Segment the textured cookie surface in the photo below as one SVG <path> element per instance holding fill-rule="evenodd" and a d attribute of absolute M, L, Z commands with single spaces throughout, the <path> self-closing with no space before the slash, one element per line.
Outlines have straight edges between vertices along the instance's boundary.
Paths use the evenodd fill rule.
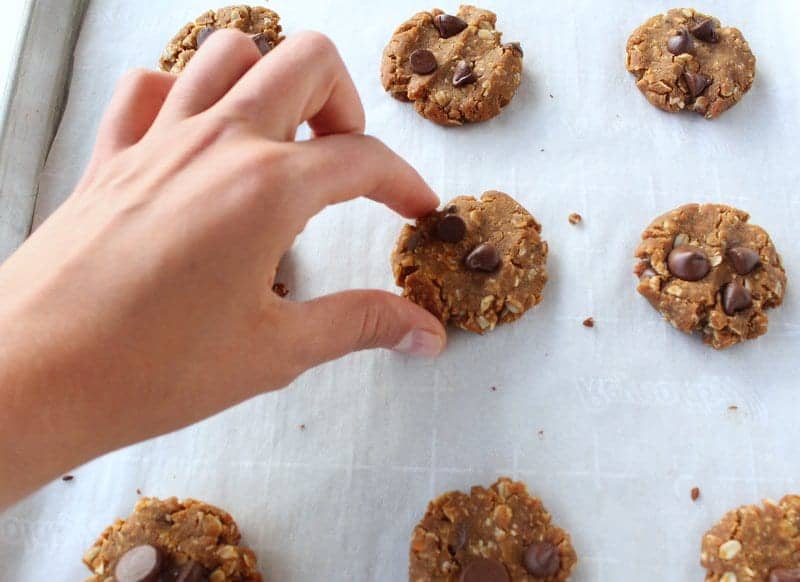
<path fill-rule="evenodd" d="M 548 246 L 540 237 L 541 226 L 523 207 L 507 194 L 491 191 L 483 194 L 480 200 L 464 196 L 455 198 L 440 211 L 418 220 L 416 225 L 406 225 L 402 230 L 392 257 L 394 275 L 405 296 L 434 314 L 444 323 L 450 323 L 466 330 L 481 333 L 494 329 L 497 324 L 515 321 L 527 310 L 540 302 L 547 277 L 546 263 Z M 453 233 L 446 228 L 454 223 L 457 232 Z"/>
<path fill-rule="evenodd" d="M 211 582 L 261 582 L 262 578 L 256 568 L 256 557 L 250 549 L 239 546 L 240 536 L 236 523 L 228 513 L 216 507 L 190 499 L 180 502 L 175 498 L 161 500 L 153 498 L 142 498 L 137 502 L 131 515 L 123 520 L 118 520 L 106 529 L 84 556 L 83 561 L 94 574 L 86 582 L 115 582 L 114 572 L 118 562 L 130 549 L 145 544 L 154 545 L 163 555 L 162 581 L 176 579 L 182 566 L 190 562 L 197 564 L 202 579 Z"/>
<path fill-rule="evenodd" d="M 538 498 L 530 496 L 524 483 L 501 478 L 488 489 L 476 485 L 469 494 L 456 491 L 444 494 L 431 502 L 422 520 L 413 530 L 410 549 L 409 582 L 479 582 L 485 580 L 500 582 L 553 582 L 566 580 L 578 561 L 568 533 L 552 524 L 550 516 Z"/>
<path fill-rule="evenodd" d="M 716 117 L 737 103 L 750 88 L 754 80 L 756 60 L 741 32 L 734 27 L 721 27 L 718 20 L 688 8 L 670 10 L 665 14 L 654 16 L 633 32 L 627 43 L 627 69 L 637 77 L 637 85 L 650 103 L 669 113 L 684 110 L 694 111 L 710 119 Z"/>
<path fill-rule="evenodd" d="M 705 534 L 702 540 L 701 563 L 707 571 L 705 580 L 711 582 L 794 582 L 800 579 L 800 495 L 787 495 L 778 503 L 766 499 L 762 508 L 754 505 L 744 506 L 729 512 Z"/>
<path fill-rule="evenodd" d="M 766 310 L 781 305 L 787 281 L 780 257 L 767 233 L 758 226 L 748 223 L 749 215 L 745 212 L 728 206 L 713 204 L 689 204 L 669 212 L 655 219 L 644 232 L 635 256 L 640 260 L 634 271 L 639 278 L 638 290 L 675 327 L 685 332 L 700 331 L 706 344 L 721 349 L 766 333 L 768 326 Z"/>
<path fill-rule="evenodd" d="M 256 36 L 260 50 L 264 53 L 273 48 L 283 39 L 278 14 L 264 7 L 252 7 L 241 5 L 236 5 L 214 10 L 209 10 L 182 28 L 167 45 L 159 61 L 160 68 L 166 72 L 180 73 L 195 54 L 205 35 L 214 30 L 224 28 L 237 29 L 249 35 Z"/>
<path fill-rule="evenodd" d="M 462 6 L 456 15 L 446 15 L 440 10 L 418 13 L 398 28 L 385 49 L 381 67 L 381 75 L 384 88 L 393 96 L 404 101 L 412 101 L 417 111 L 428 119 L 442 125 L 456 125 L 487 120 L 497 115 L 510 102 L 521 82 L 522 68 L 522 49 L 518 43 L 501 44 L 501 33 L 495 29 L 496 17 L 494 13 L 471 6 Z"/>

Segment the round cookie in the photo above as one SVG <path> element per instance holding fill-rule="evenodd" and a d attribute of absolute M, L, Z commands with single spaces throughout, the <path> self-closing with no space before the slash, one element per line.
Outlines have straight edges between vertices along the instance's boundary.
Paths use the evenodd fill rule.
<path fill-rule="evenodd" d="M 484 121 L 496 116 L 512 99 L 521 81 L 523 51 L 518 43 L 501 44 L 501 33 L 495 30 L 496 17 L 494 13 L 471 6 L 461 6 L 457 15 L 448 15 L 437 9 L 417 14 L 398 28 L 384 51 L 381 72 L 383 86 L 392 96 L 403 101 L 412 101 L 417 111 L 424 117 L 439 124 L 448 126 Z"/>
<path fill-rule="evenodd" d="M 265 54 L 283 40 L 278 14 L 262 6 L 251 7 L 242 5 L 235 5 L 215 10 L 209 10 L 182 28 L 168 44 L 160 58 L 159 65 L 162 70 L 173 73 L 180 73 L 185 67 L 197 51 L 199 46 L 214 30 L 224 28 L 237 29 L 252 36 L 261 53 Z"/>
<path fill-rule="evenodd" d="M 472 487 L 470 495 L 457 491 L 446 493 L 431 501 L 423 518 L 413 531 L 410 547 L 409 582 L 531 582 L 537 581 L 558 582 L 566 580 L 578 561 L 568 533 L 552 524 L 550 516 L 538 498 L 530 496 L 524 483 L 502 477 L 487 489 L 478 486 Z"/>
<path fill-rule="evenodd" d="M 236 524 L 228 513 L 216 507 L 191 499 L 180 502 L 175 497 L 167 499 L 143 498 L 137 502 L 131 515 L 125 520 L 117 520 L 103 532 L 93 546 L 85 554 L 83 560 L 93 574 L 86 582 L 124 582 L 140 579 L 125 573 L 151 571 L 154 580 L 170 581 L 175 580 L 221 582 L 262 582 L 262 577 L 256 569 L 256 557 L 251 550 L 238 545 L 241 537 Z"/>
<path fill-rule="evenodd" d="M 741 32 L 734 27 L 721 27 L 718 20 L 689 8 L 669 10 L 666 14 L 654 16 L 634 31 L 628 39 L 626 65 L 628 70 L 637 77 L 637 85 L 650 103 L 667 112 L 686 110 L 694 111 L 710 119 L 715 118 L 738 102 L 751 87 L 754 79 L 756 60 Z"/>
<path fill-rule="evenodd" d="M 403 295 L 432 313 L 442 321 L 472 332 L 481 333 L 494 329 L 497 324 L 515 321 L 527 310 L 540 302 L 548 276 L 546 268 L 548 244 L 540 238 L 541 226 L 523 207 L 507 194 L 491 191 L 483 194 L 480 200 L 465 196 L 457 197 L 440 210 L 417 220 L 416 225 L 404 225 L 392 256 L 392 264 L 397 285 L 403 288 Z"/>
<path fill-rule="evenodd" d="M 685 332 L 701 331 L 704 342 L 718 350 L 766 333 L 768 326 L 766 310 L 781 305 L 787 281 L 780 257 L 768 235 L 761 227 L 747 223 L 750 217 L 746 212 L 727 206 L 715 204 L 689 204 L 671 211 L 655 219 L 642 234 L 642 241 L 636 251 L 636 256 L 640 261 L 633 272 L 639 279 L 637 290 L 675 327 Z"/>
<path fill-rule="evenodd" d="M 743 506 L 729 512 L 702 537 L 701 564 L 707 570 L 705 581 L 712 582 L 796 582 L 800 581 L 800 503 L 800 495 L 786 495 L 779 503 L 769 500 L 764 501 L 763 509 L 755 505 Z"/>

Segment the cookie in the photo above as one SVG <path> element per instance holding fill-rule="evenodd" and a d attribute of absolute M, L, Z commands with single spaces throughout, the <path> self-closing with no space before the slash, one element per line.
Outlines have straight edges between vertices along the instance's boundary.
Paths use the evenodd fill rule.
<path fill-rule="evenodd" d="M 538 498 L 530 496 L 524 483 L 501 478 L 487 489 L 479 486 L 472 487 L 470 494 L 457 491 L 446 493 L 431 501 L 422 520 L 413 530 L 410 548 L 409 582 L 555 582 L 567 580 L 578 559 L 568 533 L 551 523 L 551 517 Z"/>
<path fill-rule="evenodd" d="M 753 505 L 741 507 L 729 512 L 702 537 L 701 564 L 707 571 L 705 580 L 711 582 L 800 582 L 800 495 L 787 495 L 778 503 L 766 499 L 762 508 Z"/>
<path fill-rule="evenodd" d="M 627 42 L 627 70 L 637 77 L 637 86 L 651 104 L 669 113 L 684 110 L 694 111 L 712 120 L 737 103 L 751 87 L 754 79 L 756 60 L 741 32 L 734 27 L 721 27 L 719 20 L 688 8 L 670 10 L 665 14 L 654 16 L 633 32 Z"/>
<path fill-rule="evenodd" d="M 742 210 L 718 204 L 689 204 L 671 211 L 655 219 L 642 234 L 642 241 L 636 251 L 636 256 L 640 261 L 633 272 L 639 279 L 637 290 L 674 326 L 687 333 L 701 331 L 704 342 L 717 349 L 723 349 L 740 342 L 762 336 L 768 329 L 767 309 L 779 306 L 782 302 L 787 280 L 780 258 L 768 234 L 760 227 L 748 223 L 749 215 Z"/>
<path fill-rule="evenodd" d="M 548 244 L 540 238 L 541 225 L 523 207 L 507 194 L 491 191 L 483 194 L 480 200 L 465 196 L 455 198 L 444 209 L 417 220 L 416 225 L 406 225 L 402 230 L 392 256 L 393 269 L 397 285 L 403 288 L 403 295 L 432 313 L 442 321 L 472 332 L 481 333 L 492 330 L 499 324 L 516 320 L 526 311 L 540 302 L 548 276 L 546 268 Z"/>
<path fill-rule="evenodd" d="M 236 523 L 228 513 L 216 507 L 190 499 L 180 502 L 175 498 L 166 499 L 142 498 L 137 502 L 131 515 L 126 520 L 118 520 L 106 529 L 84 556 L 83 561 L 94 574 L 86 582 L 127 582 L 149 580 L 155 582 L 180 581 L 239 582 L 261 582 L 262 578 L 256 568 L 256 557 L 250 549 L 239 546 L 240 536 Z"/>
<path fill-rule="evenodd" d="M 160 69 L 173 73 L 180 73 L 192 58 L 200 46 L 215 30 L 223 28 L 237 29 L 252 36 L 263 56 L 283 40 L 278 14 L 262 6 L 253 7 L 236 5 L 215 10 L 209 10 L 182 28 L 167 45 L 159 61 Z"/>
<path fill-rule="evenodd" d="M 448 15 L 437 9 L 417 14 L 398 28 L 384 51 L 381 69 L 382 82 L 386 91 L 399 100 L 413 102 L 416 109 L 423 117 L 442 125 L 449 126 L 484 121 L 494 117 L 511 101 L 521 83 L 523 51 L 518 43 L 501 44 L 501 33 L 495 29 L 496 17 L 494 13 L 471 6 L 461 6 L 457 15 Z"/>

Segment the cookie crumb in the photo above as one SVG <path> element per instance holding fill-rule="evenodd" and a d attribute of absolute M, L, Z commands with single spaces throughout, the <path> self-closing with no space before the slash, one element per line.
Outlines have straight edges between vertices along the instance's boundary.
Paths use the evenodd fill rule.
<path fill-rule="evenodd" d="M 691 499 L 693 502 L 697 500 L 698 499 L 700 495 L 700 491 L 699 487 L 696 487 L 696 486 L 691 489 L 690 494 Z"/>
<path fill-rule="evenodd" d="M 65 482 L 68 482 L 73 480 L 74 478 L 74 476 L 69 474 L 62 476 L 61 480 Z"/>
<path fill-rule="evenodd" d="M 543 429 L 539 429 L 537 433 L 539 439 L 542 440 L 543 440 L 544 436 L 544 431 Z"/>
<path fill-rule="evenodd" d="M 587 317 L 582 323 L 582 325 L 588 328 L 593 328 L 595 324 L 594 319 L 591 317 Z"/>
<path fill-rule="evenodd" d="M 542 148 L 541 147 L 540 152 L 544 152 L 545 150 L 546 149 Z"/>
<path fill-rule="evenodd" d="M 305 431 L 306 427 L 306 425 L 304 424 L 300 424 L 298 427 L 300 431 Z"/>
<path fill-rule="evenodd" d="M 553 93 L 552 95 L 550 92 L 549 96 L 552 100 L 554 98 Z"/>
<path fill-rule="evenodd" d="M 738 406 L 734 405 L 730 405 L 729 407 L 728 405 L 728 410 L 731 411 L 736 411 L 738 410 Z"/>
<path fill-rule="evenodd" d="M 136 490 L 136 494 L 139 495 L 143 494 L 142 493 L 140 488 L 137 488 Z"/>
<path fill-rule="evenodd" d="M 275 294 L 282 298 L 286 297 L 289 293 L 289 289 L 282 283 L 278 282 L 273 285 L 272 289 Z"/>
<path fill-rule="evenodd" d="M 569 215 L 568 220 L 570 224 L 575 225 L 576 225 L 582 222 L 582 216 L 578 213 L 573 212 Z"/>
<path fill-rule="evenodd" d="M 495 386 L 491 386 L 490 389 L 492 392 L 496 392 L 497 391 L 497 387 Z"/>

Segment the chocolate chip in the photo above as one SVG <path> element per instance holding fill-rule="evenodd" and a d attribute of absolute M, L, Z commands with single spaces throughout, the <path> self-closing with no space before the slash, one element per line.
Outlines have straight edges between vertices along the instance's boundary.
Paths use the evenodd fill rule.
<path fill-rule="evenodd" d="M 779 568 L 771 571 L 769 579 L 769 582 L 800 582 L 800 568 L 795 568 L 789 569 Z"/>
<path fill-rule="evenodd" d="M 690 491 L 690 497 L 692 501 L 697 501 L 700 495 L 700 491 L 699 487 L 693 487 Z"/>
<path fill-rule="evenodd" d="M 266 37 L 263 33 L 259 33 L 252 36 L 251 38 L 258 48 L 262 56 L 266 55 L 267 53 L 271 51 L 273 47 L 270 41 Z"/>
<path fill-rule="evenodd" d="M 458 209 L 459 208 L 455 205 L 449 205 L 445 210 L 446 213 L 449 214 L 453 214 L 457 213 Z"/>
<path fill-rule="evenodd" d="M 705 42 L 714 43 L 718 42 L 719 38 L 714 21 L 710 17 L 693 26 L 690 30 L 691 34 L 697 39 Z"/>
<path fill-rule="evenodd" d="M 582 325 L 589 328 L 593 328 L 595 324 L 594 319 L 591 317 L 587 317 L 582 323 Z"/>
<path fill-rule="evenodd" d="M 668 256 L 668 266 L 671 273 L 682 280 L 689 281 L 697 281 L 705 277 L 710 270 L 710 263 L 707 256 L 701 249 L 688 245 L 682 245 L 673 249 Z"/>
<path fill-rule="evenodd" d="M 465 60 L 461 60 L 455 66 L 453 74 L 452 82 L 455 87 L 460 87 L 467 84 L 473 83 L 477 79 L 472 69 Z"/>
<path fill-rule="evenodd" d="M 146 544 L 133 547 L 125 553 L 124 553 L 117 563 L 114 570 L 114 576 L 117 582 L 155 582 L 159 579 L 163 562 L 163 556 L 161 551 L 154 546 Z"/>
<path fill-rule="evenodd" d="M 439 240 L 450 243 L 457 243 L 464 239 L 466 232 L 466 224 L 462 218 L 455 214 L 446 214 L 439 222 L 436 227 L 436 235 Z"/>
<path fill-rule="evenodd" d="M 75 478 L 73 477 L 75 476 L 68 474 L 61 477 L 61 479 L 62 481 L 67 482 L 71 481 Z"/>
<path fill-rule="evenodd" d="M 686 71 L 683 75 L 685 81 L 690 94 L 694 98 L 698 97 L 712 83 L 712 79 L 705 75 L 698 73 L 690 72 Z"/>
<path fill-rule="evenodd" d="M 504 50 L 505 49 L 514 51 L 518 53 L 520 57 L 524 57 L 524 52 L 519 42 L 511 42 L 503 45 Z"/>
<path fill-rule="evenodd" d="M 409 57 L 409 61 L 412 71 L 417 74 L 426 75 L 431 73 L 437 69 L 437 62 L 435 56 L 430 50 L 423 49 L 419 49 L 412 52 Z"/>
<path fill-rule="evenodd" d="M 460 578 L 460 582 L 509 582 L 510 579 L 506 567 L 500 562 L 494 559 L 486 558 L 477 558 L 466 566 L 463 571 Z"/>
<path fill-rule="evenodd" d="M 746 275 L 752 272 L 756 267 L 760 265 L 760 258 L 757 252 L 749 248 L 740 246 L 736 246 L 728 249 L 727 256 L 735 271 L 740 275 Z"/>
<path fill-rule="evenodd" d="M 198 48 L 215 32 L 216 32 L 216 28 L 212 26 L 206 26 L 199 31 L 196 36 L 196 44 Z"/>
<path fill-rule="evenodd" d="M 551 576 L 557 572 L 560 566 L 560 557 L 557 548 L 550 542 L 543 541 L 541 542 L 536 542 L 527 547 L 523 556 L 523 564 L 528 573 L 536 577 L 547 577 Z"/>
<path fill-rule="evenodd" d="M 439 14 L 434 19 L 434 24 L 438 30 L 441 37 L 444 38 L 449 38 L 461 32 L 467 27 L 467 23 L 463 20 L 455 16 L 446 14 Z"/>
<path fill-rule="evenodd" d="M 678 55 L 689 52 L 692 47 L 692 40 L 687 30 L 683 28 L 674 35 L 669 38 L 667 42 L 667 50 L 674 55 Z"/>
<path fill-rule="evenodd" d="M 501 258 L 495 246 L 491 243 L 482 243 L 474 248 L 467 256 L 465 260 L 465 264 L 469 269 L 478 271 L 491 272 L 495 271 L 501 263 Z"/>
<path fill-rule="evenodd" d="M 745 287 L 737 282 L 731 282 L 723 288 L 722 299 L 723 309 L 727 315 L 732 316 L 738 312 L 748 308 L 752 305 L 752 295 Z"/>
<path fill-rule="evenodd" d="M 181 567 L 176 576 L 175 582 L 204 582 L 207 580 L 204 568 L 199 564 L 190 560 Z"/>

